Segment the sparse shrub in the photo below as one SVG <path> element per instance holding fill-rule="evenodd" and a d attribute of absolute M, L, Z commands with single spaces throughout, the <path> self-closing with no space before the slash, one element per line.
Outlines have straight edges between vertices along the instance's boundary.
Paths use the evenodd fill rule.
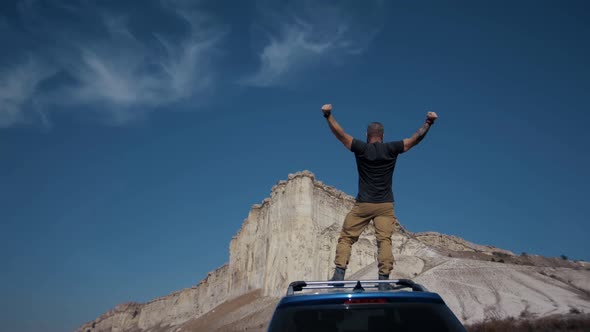
<path fill-rule="evenodd" d="M 493 252 L 492 254 L 495 256 L 503 258 L 506 258 L 510 256 L 511 255 L 505 254 L 507 253 L 497 252 Z"/>
<path fill-rule="evenodd" d="M 562 258 L 560 259 L 567 260 L 568 260 L 568 257 L 566 255 L 562 254 L 560 257 Z"/>
<path fill-rule="evenodd" d="M 502 263 L 506 263 L 505 262 L 503 259 L 499 259 L 498 262 Z"/>
<path fill-rule="evenodd" d="M 529 255 L 525 252 L 523 252 L 522 251 L 521 256 L 525 256 L 525 257 Z"/>
<path fill-rule="evenodd" d="M 586 315 L 578 315 L 574 316 L 562 315 L 540 318 L 526 318 L 516 319 L 512 318 L 500 319 L 490 319 L 477 323 L 466 326 L 467 331 L 472 332 L 528 332 L 532 331 L 539 332 L 557 332 L 564 331 L 575 332 L 590 331 L 590 316 Z"/>
<path fill-rule="evenodd" d="M 570 307 L 569 313 L 574 314 L 579 314 L 583 313 L 578 309 L 573 307 L 571 309 Z"/>
<path fill-rule="evenodd" d="M 496 261 L 492 256 L 491 260 L 492 262 L 496 262 Z"/>

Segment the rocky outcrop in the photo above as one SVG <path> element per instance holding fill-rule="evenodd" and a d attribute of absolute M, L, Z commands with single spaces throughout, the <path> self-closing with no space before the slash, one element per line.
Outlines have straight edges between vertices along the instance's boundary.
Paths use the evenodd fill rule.
<path fill-rule="evenodd" d="M 113 310 L 82 326 L 79 331 L 145 331 L 163 326 L 175 326 L 190 318 L 199 317 L 217 305 L 259 288 L 265 296 L 282 296 L 291 280 L 303 280 L 326 279 L 333 269 L 334 249 L 343 219 L 354 203 L 353 197 L 315 180 L 315 175 L 306 171 L 289 175 L 288 181 L 280 181 L 272 188 L 270 197 L 253 206 L 241 228 L 231 241 L 229 264 L 218 269 L 196 286 L 182 290 L 137 306 L 132 310 Z M 370 226 L 356 244 L 349 268 L 350 275 L 375 261 L 376 257 L 374 231 Z"/>
<path fill-rule="evenodd" d="M 335 249 L 343 220 L 354 204 L 354 198 L 316 180 L 311 172 L 302 172 L 289 175 L 289 180 L 280 182 L 273 188 L 269 199 L 264 200 L 262 204 L 254 206 L 239 232 L 232 240 L 230 246 L 230 271 L 232 283 L 230 288 L 237 294 L 261 288 L 265 296 L 279 296 L 284 294 L 289 282 L 295 280 L 326 280 L 332 274 Z M 353 252 L 347 271 L 349 276 L 375 262 L 377 255 L 376 248 L 375 231 L 371 223 L 367 228 L 353 248 Z M 396 233 L 392 238 L 395 255 L 435 257 L 440 255 L 434 249 L 414 237 L 402 228 L 401 232 Z"/>
<path fill-rule="evenodd" d="M 197 285 L 142 304 L 132 303 L 118 306 L 94 320 L 83 325 L 79 330 L 84 332 L 113 331 L 141 332 L 178 331 L 189 321 L 201 317 L 223 303 L 239 303 L 244 294 L 258 294 L 267 311 L 269 302 L 264 298 L 276 298 L 284 294 L 289 282 L 296 280 L 327 280 L 333 271 L 334 251 L 344 217 L 354 204 L 354 198 L 317 180 L 312 173 L 306 171 L 288 175 L 288 181 L 280 181 L 272 188 L 270 197 L 253 206 L 237 234 L 231 239 L 229 263 L 212 272 Z M 394 255 L 396 259 L 393 277 L 416 278 L 450 299 L 449 304 L 464 320 L 486 318 L 493 305 L 506 305 L 508 309 L 496 310 L 498 317 L 522 309 L 513 303 L 526 303 L 527 307 L 542 313 L 551 312 L 543 302 L 543 296 L 534 297 L 542 292 L 543 282 L 560 278 L 571 279 L 564 292 L 546 297 L 546 301 L 555 301 L 559 312 L 570 306 L 586 308 L 588 272 L 582 263 L 569 264 L 581 270 L 571 275 L 570 268 L 552 272 L 555 278 L 535 276 L 538 289 L 529 295 L 524 291 L 517 294 L 525 300 L 514 300 L 509 291 L 494 291 L 505 287 L 488 278 L 508 268 L 508 280 L 518 280 L 508 286 L 525 286 L 533 282 L 525 277 L 532 272 L 523 267 L 510 271 L 510 264 L 483 262 L 484 266 L 470 264 L 473 260 L 450 258 L 448 252 L 472 252 L 488 260 L 490 255 L 514 256 L 511 252 L 494 247 L 477 245 L 456 237 L 431 232 L 413 234 L 400 226 L 400 230 L 392 238 Z M 353 247 L 353 252 L 346 277 L 370 279 L 377 277 L 375 230 L 370 224 Z M 487 296 L 495 296 L 499 301 L 488 304 Z M 565 301 L 572 294 L 582 297 L 573 301 Z M 551 260 L 545 260 L 543 267 L 549 270 Z M 457 289 L 452 288 L 452 278 L 457 282 Z M 539 259 L 527 255 L 528 260 Z M 249 308 L 249 315 L 257 315 Z M 451 299 L 462 299 L 458 303 Z"/>
<path fill-rule="evenodd" d="M 84 332 L 98 332 L 105 331 L 120 332 L 149 331 L 161 327 L 178 325 L 196 316 L 201 316 L 228 298 L 228 279 L 226 278 L 228 266 L 225 265 L 211 273 L 196 286 L 178 291 L 155 299 L 143 304 L 133 303 L 120 305 L 91 322 L 85 324 L 78 330 Z"/>
<path fill-rule="evenodd" d="M 232 282 L 230 288 L 234 291 L 241 293 L 261 288 L 266 296 L 279 296 L 284 294 L 289 282 L 295 280 L 324 280 L 328 278 L 333 268 L 334 250 L 343 219 L 354 203 L 353 198 L 314 179 L 314 175 L 308 171 L 289 175 L 288 181 L 282 181 L 273 187 L 270 198 L 253 207 L 239 232 L 230 242 L 230 273 Z M 352 273 L 375 261 L 376 257 L 373 230 L 369 229 L 354 247 L 355 251 L 348 270 Z"/>

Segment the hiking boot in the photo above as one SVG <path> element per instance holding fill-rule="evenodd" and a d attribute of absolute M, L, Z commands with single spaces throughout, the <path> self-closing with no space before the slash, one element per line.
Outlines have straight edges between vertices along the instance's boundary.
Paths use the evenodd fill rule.
<path fill-rule="evenodd" d="M 332 277 L 329 281 L 340 281 L 344 280 L 345 272 L 346 270 L 342 268 L 338 267 L 336 267 L 334 273 Z M 345 285 L 343 284 L 334 284 L 335 287 L 342 287 Z"/>
<path fill-rule="evenodd" d="M 346 270 L 342 268 L 338 267 L 336 267 L 333 275 L 330 281 L 340 281 L 344 280 L 345 272 Z"/>
<path fill-rule="evenodd" d="M 388 291 L 392 289 L 391 285 L 387 283 L 379 283 L 378 286 L 378 290 L 381 291 Z M 389 280 L 389 276 L 387 275 L 385 275 L 379 274 L 379 280 Z"/>

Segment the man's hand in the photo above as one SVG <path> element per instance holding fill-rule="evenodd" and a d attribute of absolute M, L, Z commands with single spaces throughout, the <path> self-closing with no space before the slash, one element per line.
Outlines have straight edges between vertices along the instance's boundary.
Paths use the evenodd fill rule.
<path fill-rule="evenodd" d="M 330 116 L 332 109 L 332 105 L 330 104 L 324 104 L 322 107 L 322 111 L 324 115 L 324 117 L 328 118 Z"/>
<path fill-rule="evenodd" d="M 427 115 L 427 119 L 428 119 L 434 122 L 434 121 L 438 119 L 438 115 L 434 112 L 428 112 Z"/>

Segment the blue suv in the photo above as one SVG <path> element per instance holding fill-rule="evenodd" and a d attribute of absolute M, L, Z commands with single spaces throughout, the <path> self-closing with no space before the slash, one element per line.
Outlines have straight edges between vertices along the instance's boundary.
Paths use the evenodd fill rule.
<path fill-rule="evenodd" d="M 290 284 L 286 296 L 281 299 L 276 308 L 267 332 L 381 332 L 390 331 L 466 332 L 464 327 L 438 294 L 430 292 L 423 286 L 406 279 L 393 280 L 326 281 L 295 281 Z M 390 291 L 378 291 L 378 285 L 382 283 L 389 285 Z"/>

